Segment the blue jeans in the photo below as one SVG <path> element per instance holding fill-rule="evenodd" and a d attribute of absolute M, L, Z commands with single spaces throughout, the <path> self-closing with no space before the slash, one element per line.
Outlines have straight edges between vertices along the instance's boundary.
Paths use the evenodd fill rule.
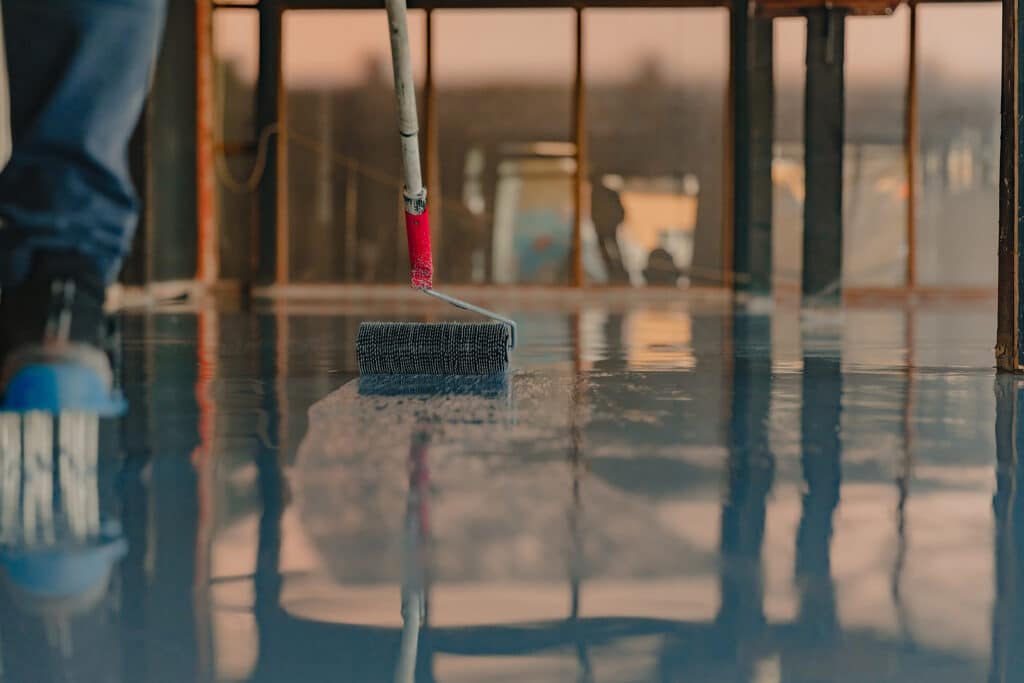
<path fill-rule="evenodd" d="M 76 251 L 86 255 L 109 282 L 115 278 L 130 245 L 138 219 L 138 202 L 128 168 L 128 144 L 143 107 L 165 19 L 166 0 L 1 0 L 10 82 L 13 155 L 0 177 L 0 284 L 17 284 L 26 274 L 35 255 L 49 251 Z"/>

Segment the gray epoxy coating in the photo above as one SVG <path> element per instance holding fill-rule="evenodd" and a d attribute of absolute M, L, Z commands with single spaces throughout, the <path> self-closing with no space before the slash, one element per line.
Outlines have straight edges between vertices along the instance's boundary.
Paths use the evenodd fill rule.
<path fill-rule="evenodd" d="M 24 552 L 24 503 L 1 521 L 0 641 L 3 681 L 155 681 L 1024 681 L 1024 543 L 1017 457 L 1024 385 L 992 371 L 994 312 L 989 304 L 805 313 L 778 306 L 771 315 L 734 312 L 724 305 L 655 304 L 614 310 L 588 304 L 563 313 L 524 312 L 514 373 L 500 381 L 372 382 L 355 378 L 352 345 L 360 315 L 184 312 L 125 317 L 123 382 L 132 410 L 123 420 L 101 424 L 96 476 L 67 467 L 55 478 L 54 509 L 96 504 L 96 530 L 36 541 L 33 550 L 59 559 L 12 570 L 12 558 Z M 58 561 L 82 578 L 74 562 L 96 546 L 107 549 L 94 582 L 80 581 L 75 595 L 40 595 L 38 572 Z M 0 486 L 0 502 L 27 493 Z"/>

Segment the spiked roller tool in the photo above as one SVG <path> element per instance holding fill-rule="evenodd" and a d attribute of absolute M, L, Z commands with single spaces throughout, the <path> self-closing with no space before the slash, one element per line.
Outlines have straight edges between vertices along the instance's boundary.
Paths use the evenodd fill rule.
<path fill-rule="evenodd" d="M 360 375 L 491 375 L 508 372 L 509 352 L 516 346 L 516 322 L 495 313 L 433 289 L 433 266 L 427 195 L 422 179 L 418 135 L 418 122 L 408 37 L 406 0 L 386 0 L 390 34 L 404 173 L 404 201 L 412 286 L 423 293 L 459 308 L 487 317 L 493 322 L 475 323 L 448 322 L 436 323 L 365 322 L 359 328 L 356 346 Z"/>

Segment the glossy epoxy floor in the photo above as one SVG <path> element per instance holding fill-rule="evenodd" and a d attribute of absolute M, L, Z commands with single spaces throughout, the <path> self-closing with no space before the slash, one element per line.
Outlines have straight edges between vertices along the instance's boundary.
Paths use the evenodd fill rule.
<path fill-rule="evenodd" d="M 322 307 L 251 314 L 182 310 L 124 317 L 123 384 L 132 409 L 125 419 L 100 425 L 98 468 L 54 461 L 53 487 L 27 494 L 29 472 L 4 479 L 1 525 L 0 643 L 3 681 L 440 681 L 1024 681 L 1024 498 L 1016 496 L 1024 385 L 993 372 L 994 309 L 988 303 L 801 314 L 793 308 L 735 312 L 726 303 L 570 304 L 562 312 L 520 311 L 523 343 L 507 381 L 380 384 L 355 380 L 352 345 L 358 320 L 416 316 L 381 305 L 341 315 Z M 53 495 L 52 510 L 96 510 L 97 532 L 67 540 L 59 529 L 30 548 L 47 560 L 15 566 L 30 507 L 25 500 Z M 80 578 L 58 595 L 44 590 L 63 569 Z"/>

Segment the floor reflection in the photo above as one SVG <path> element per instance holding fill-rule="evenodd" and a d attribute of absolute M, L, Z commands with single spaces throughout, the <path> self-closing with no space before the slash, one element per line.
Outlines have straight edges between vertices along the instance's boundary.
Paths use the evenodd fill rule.
<path fill-rule="evenodd" d="M 0 644 L 4 679 L 16 681 L 502 681 L 908 681 L 1019 680 L 1024 618 L 1019 608 L 1018 467 L 1023 384 L 988 370 L 990 348 L 971 312 L 847 311 L 843 317 L 803 318 L 782 309 L 771 314 L 671 306 L 636 311 L 586 307 L 567 315 L 524 314 L 521 366 L 505 382 L 375 382 L 354 380 L 351 346 L 359 316 L 172 312 L 125 318 L 122 378 L 132 411 L 120 422 L 100 423 L 78 415 L 57 421 L 47 442 L 40 416 L 0 416 Z M 950 329 L 948 358 L 919 329 Z"/>

